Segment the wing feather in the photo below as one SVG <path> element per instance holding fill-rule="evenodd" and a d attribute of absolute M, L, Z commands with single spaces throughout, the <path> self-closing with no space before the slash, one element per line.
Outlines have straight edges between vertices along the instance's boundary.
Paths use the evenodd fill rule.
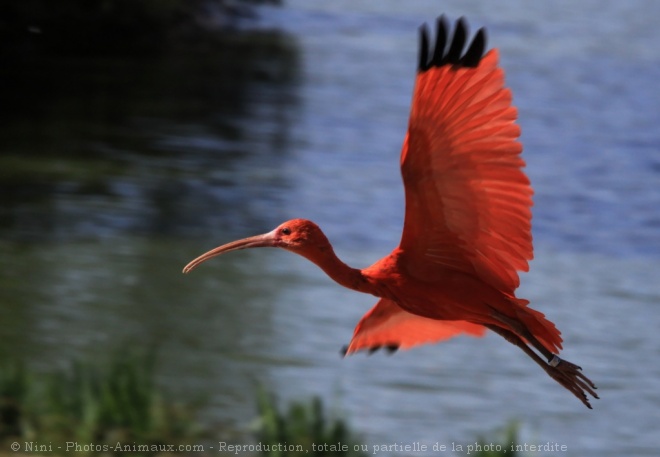
<path fill-rule="evenodd" d="M 461 65 L 460 52 L 447 58 L 433 58 L 429 65 L 420 69 L 416 81 L 408 130 L 401 156 L 401 167 L 406 196 L 406 212 L 400 248 L 406 269 L 415 277 L 429 281 L 436 279 L 448 268 L 476 275 L 502 291 L 512 293 L 519 285 L 518 271 L 528 271 L 528 262 L 533 256 L 531 225 L 532 190 L 527 176 L 523 172 L 522 145 L 517 141 L 521 130 L 515 122 L 517 115 L 510 90 L 504 87 L 504 71 L 499 67 L 497 50 L 491 50 L 481 59 L 470 59 L 476 66 Z M 465 23 L 457 25 L 457 33 L 465 33 Z"/>
<path fill-rule="evenodd" d="M 417 345 L 439 342 L 463 334 L 479 337 L 484 335 L 486 328 L 480 325 L 462 321 L 441 321 L 423 317 L 406 312 L 393 301 L 388 299 L 380 299 L 378 303 L 368 312 L 362 318 L 356 327 L 351 342 L 345 349 L 346 355 L 362 350 L 373 351 L 381 347 L 391 349 L 407 349 Z"/>

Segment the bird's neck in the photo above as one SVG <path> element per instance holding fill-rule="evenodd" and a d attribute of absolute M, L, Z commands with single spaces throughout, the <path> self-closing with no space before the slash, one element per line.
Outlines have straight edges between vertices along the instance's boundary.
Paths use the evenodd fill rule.
<path fill-rule="evenodd" d="M 374 285 L 369 279 L 360 269 L 352 268 L 337 257 L 332 247 L 329 245 L 323 249 L 323 255 L 302 255 L 317 265 L 332 279 L 339 284 L 350 289 L 361 292 L 376 295 L 376 291 Z"/>

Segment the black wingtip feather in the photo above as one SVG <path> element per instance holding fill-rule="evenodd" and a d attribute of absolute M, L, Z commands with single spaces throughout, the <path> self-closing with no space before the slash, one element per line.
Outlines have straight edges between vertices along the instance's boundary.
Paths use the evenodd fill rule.
<path fill-rule="evenodd" d="M 444 14 L 437 19 L 436 24 L 436 41 L 431 62 L 431 66 L 439 66 L 443 64 L 444 55 L 444 51 L 447 43 L 448 35 L 448 29 L 449 29 L 446 17 Z"/>
<path fill-rule="evenodd" d="M 479 29 L 472 42 L 465 54 L 461 59 L 461 65 L 468 67 L 477 67 L 484 53 L 485 48 L 486 44 L 486 32 L 484 28 Z"/>
<path fill-rule="evenodd" d="M 486 36 L 485 29 L 481 28 L 476 34 L 465 53 L 463 51 L 468 35 L 468 24 L 463 16 L 456 21 L 453 36 L 449 38 L 447 18 L 443 15 L 438 18 L 435 45 L 431 55 L 429 56 L 429 33 L 425 24 L 420 29 L 421 33 L 419 65 L 419 71 L 423 72 L 433 67 L 440 67 L 446 65 L 451 65 L 456 68 L 465 67 L 477 67 L 483 55 L 486 45 Z M 445 51 L 449 41 L 449 50 Z"/>
<path fill-rule="evenodd" d="M 394 354 L 399 348 L 399 346 L 395 344 L 388 344 L 390 345 L 386 345 L 385 348 L 388 354 Z"/>
<path fill-rule="evenodd" d="M 462 16 L 456 23 L 454 33 L 450 47 L 445 57 L 446 62 L 455 65 L 460 63 L 462 53 L 468 33 L 468 27 L 464 18 Z"/>
<path fill-rule="evenodd" d="M 390 343 L 392 344 L 387 344 L 383 346 L 378 345 L 362 349 L 367 351 L 367 355 L 371 355 L 383 348 L 389 356 L 390 355 L 396 352 L 399 348 L 399 344 Z M 340 351 L 340 356 L 345 357 L 348 353 L 349 348 L 347 345 L 342 347 Z"/>
<path fill-rule="evenodd" d="M 420 71 L 425 71 L 429 68 L 428 55 L 429 44 L 428 31 L 426 24 L 423 24 L 420 28 L 420 42 L 419 63 L 418 67 Z"/>

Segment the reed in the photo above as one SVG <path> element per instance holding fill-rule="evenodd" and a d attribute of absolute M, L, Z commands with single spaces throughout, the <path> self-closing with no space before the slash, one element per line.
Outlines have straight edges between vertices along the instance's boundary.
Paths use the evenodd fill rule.
<path fill-rule="evenodd" d="M 68 442 L 95 443 L 99 445 L 114 445 L 118 442 L 137 443 L 148 445 L 163 443 L 188 443 L 200 436 L 200 430 L 194 418 L 195 412 L 191 407 L 177 404 L 165 398 L 155 383 L 153 357 L 119 351 L 106 365 L 74 362 L 69 370 L 37 375 L 26 370 L 22 363 L 6 362 L 0 367 L 0 440 L 3 444 L 11 440 L 62 443 Z M 148 451 L 139 455 L 150 455 Z"/>
<path fill-rule="evenodd" d="M 195 417 L 197 410 L 190 405 L 177 404 L 166 397 L 155 381 L 154 356 L 122 350 L 116 352 L 105 364 L 76 361 L 66 370 L 42 374 L 29 371 L 23 363 L 6 360 L 0 364 L 0 457 L 4 457 L 3 449 L 9 449 L 10 443 L 63 443 L 67 442 L 90 443 L 109 448 L 103 455 L 146 456 L 159 454 L 158 445 L 172 443 L 198 445 L 209 438 L 215 439 L 222 431 L 201 427 Z M 260 388 L 256 393 L 257 417 L 252 436 L 242 435 L 245 440 L 261 444 L 249 456 L 263 455 L 271 457 L 299 457 L 303 454 L 313 457 L 366 457 L 373 454 L 373 448 L 367 445 L 340 414 L 327 412 L 321 399 L 314 397 L 306 401 L 293 401 L 284 408 L 279 406 L 276 396 Z M 515 450 L 518 443 L 518 425 L 513 421 L 493 439 L 478 437 L 469 455 L 492 457 L 523 455 Z M 139 451 L 115 452 L 117 442 L 147 445 Z M 36 445 L 32 454 L 69 455 L 62 450 Z M 75 456 L 98 455 L 97 451 L 84 449 Z"/>
<path fill-rule="evenodd" d="M 519 440 L 519 424 L 515 421 L 511 421 L 504 429 L 497 434 L 497 438 L 493 439 L 488 439 L 484 436 L 480 436 L 477 441 L 476 447 L 476 452 L 471 455 L 478 457 L 514 457 L 524 455 L 516 451 Z"/>
<path fill-rule="evenodd" d="M 299 457 L 302 453 L 315 457 L 364 457 L 368 454 L 362 450 L 359 438 L 350 428 L 346 420 L 339 417 L 332 417 L 326 414 L 322 400 L 316 396 L 306 403 L 298 401 L 291 402 L 286 411 L 282 411 L 278 406 L 276 396 L 261 389 L 258 393 L 258 421 L 256 429 L 256 437 L 258 442 L 264 445 L 260 454 L 275 457 Z"/>

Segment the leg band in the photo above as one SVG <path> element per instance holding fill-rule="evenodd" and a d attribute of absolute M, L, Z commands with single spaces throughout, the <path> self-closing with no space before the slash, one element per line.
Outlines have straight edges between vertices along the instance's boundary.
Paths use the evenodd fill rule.
<path fill-rule="evenodd" d="M 561 361 L 561 360 L 557 355 L 553 355 L 553 358 L 548 362 L 551 367 L 557 367 Z"/>

